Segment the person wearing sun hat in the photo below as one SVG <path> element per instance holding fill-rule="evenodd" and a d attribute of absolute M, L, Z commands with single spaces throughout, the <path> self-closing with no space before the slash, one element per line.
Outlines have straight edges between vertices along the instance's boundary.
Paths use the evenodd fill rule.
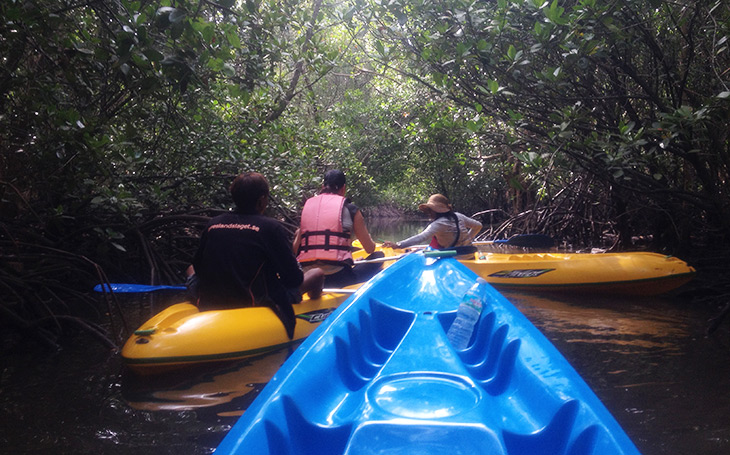
<path fill-rule="evenodd" d="M 427 214 L 432 221 L 422 232 L 399 242 L 384 241 L 383 246 L 394 248 L 406 248 L 410 246 L 425 244 L 438 249 L 451 248 L 470 245 L 483 226 L 480 222 L 453 210 L 450 202 L 446 196 L 437 193 L 430 196 L 427 202 L 419 205 L 419 210 Z"/>

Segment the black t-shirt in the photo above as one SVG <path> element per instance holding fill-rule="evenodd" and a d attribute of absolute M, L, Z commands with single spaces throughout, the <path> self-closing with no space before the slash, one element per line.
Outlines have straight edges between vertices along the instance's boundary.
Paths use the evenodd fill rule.
<path fill-rule="evenodd" d="M 262 215 L 237 213 L 233 212 L 212 218 L 201 238 L 200 245 L 193 262 L 199 282 L 200 303 L 201 309 L 214 309 L 236 307 L 251 305 L 271 305 L 272 300 L 277 306 L 289 307 L 283 309 L 285 313 L 291 312 L 292 295 L 291 290 L 299 287 L 303 279 L 303 274 L 300 266 L 292 252 L 286 230 L 278 221 Z"/>

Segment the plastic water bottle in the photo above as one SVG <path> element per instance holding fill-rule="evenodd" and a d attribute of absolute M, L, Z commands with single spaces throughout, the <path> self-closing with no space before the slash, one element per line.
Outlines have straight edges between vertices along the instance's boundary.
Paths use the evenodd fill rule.
<path fill-rule="evenodd" d="M 471 339 L 474 328 L 480 316 L 483 306 L 483 298 L 485 294 L 486 286 L 487 282 L 481 278 L 477 278 L 477 282 L 469 289 L 462 299 L 457 312 L 457 316 L 447 332 L 447 338 L 452 345 L 457 350 L 462 350 L 466 348 Z"/>

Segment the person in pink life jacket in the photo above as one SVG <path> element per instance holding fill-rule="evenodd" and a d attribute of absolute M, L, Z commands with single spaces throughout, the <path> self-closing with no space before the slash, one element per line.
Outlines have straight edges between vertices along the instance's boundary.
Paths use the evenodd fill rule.
<path fill-rule="evenodd" d="M 473 240 L 482 228 L 482 224 L 478 221 L 454 211 L 448 199 L 443 194 L 432 194 L 427 202 L 419 205 L 419 210 L 427 214 L 432 221 L 422 232 L 406 239 L 396 242 L 387 241 L 383 243 L 383 247 L 398 248 L 405 248 L 416 245 L 427 244 L 436 249 L 446 249 L 470 246 Z"/>
<path fill-rule="evenodd" d="M 382 252 L 375 252 L 376 246 L 367 229 L 364 218 L 358 207 L 345 197 L 346 189 L 346 176 L 341 170 L 330 170 L 325 175 L 320 194 L 309 199 L 304 204 L 299 228 L 295 234 L 293 249 L 304 270 L 320 269 L 325 275 L 325 287 L 341 287 L 366 281 L 381 269 L 382 263 L 355 265 L 351 254 L 353 236 L 359 240 L 364 250 L 369 254 L 368 259 L 385 256 Z"/>

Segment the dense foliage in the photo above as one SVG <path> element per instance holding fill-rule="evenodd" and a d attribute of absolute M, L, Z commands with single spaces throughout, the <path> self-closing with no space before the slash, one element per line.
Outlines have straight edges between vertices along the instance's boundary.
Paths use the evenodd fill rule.
<path fill-rule="evenodd" d="M 625 246 L 635 233 L 653 234 L 662 238 L 658 245 L 681 244 L 688 246 L 693 233 L 712 233 L 712 241 L 727 242 L 730 231 L 730 152 L 728 140 L 730 60 L 727 44 L 730 15 L 727 4 L 719 1 L 681 2 L 634 1 L 602 2 L 587 0 L 568 2 L 533 0 L 484 2 L 464 1 L 387 0 L 370 2 L 360 10 L 360 16 L 369 24 L 384 63 L 409 59 L 408 71 L 420 79 L 430 81 L 432 89 L 458 106 L 472 108 L 475 134 L 499 151 L 502 159 L 518 158 L 522 165 L 512 177 L 513 186 L 530 193 L 530 201 L 549 214 L 537 227 L 561 233 L 566 227 L 592 234 L 594 240 L 609 231 L 619 236 Z M 554 215 L 561 211 L 568 224 Z"/>
<path fill-rule="evenodd" d="M 657 1 L 417 0 L 284 1 L 236 0 L 6 0 L 0 3 L 0 284 L 5 299 L 0 304 L 3 320 L 52 342 L 62 315 L 80 315 L 99 306 L 85 291 L 108 275 L 120 281 L 179 281 L 195 247 L 199 227 L 214 210 L 230 206 L 225 187 L 238 171 L 257 170 L 268 176 L 275 190 L 271 213 L 293 226 L 303 199 L 316 191 L 323 171 L 337 166 L 348 173 L 351 196 L 370 213 L 411 210 L 432 192 L 443 192 L 465 213 L 482 212 L 488 235 L 502 236 L 520 232 L 544 232 L 583 246 L 633 247 L 636 236 L 653 239 L 653 249 L 682 255 L 708 245 L 719 251 L 730 245 L 730 52 L 730 7 L 722 1 Z"/>

